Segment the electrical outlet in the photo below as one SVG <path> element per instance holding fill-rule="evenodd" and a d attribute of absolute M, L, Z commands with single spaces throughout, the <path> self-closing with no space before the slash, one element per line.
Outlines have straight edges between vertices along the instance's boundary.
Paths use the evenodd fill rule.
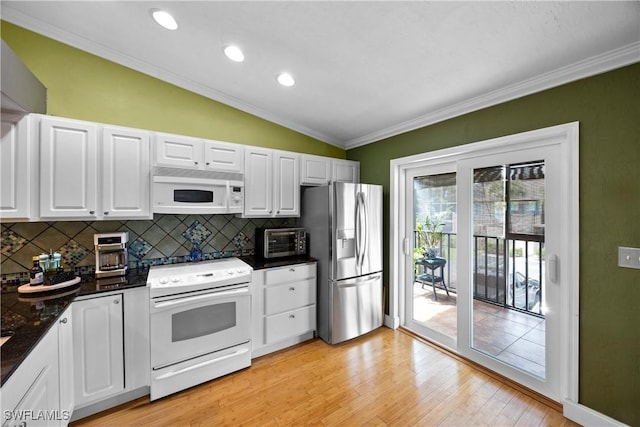
<path fill-rule="evenodd" d="M 640 248 L 620 247 L 618 249 L 618 266 L 627 268 L 640 269 Z"/>

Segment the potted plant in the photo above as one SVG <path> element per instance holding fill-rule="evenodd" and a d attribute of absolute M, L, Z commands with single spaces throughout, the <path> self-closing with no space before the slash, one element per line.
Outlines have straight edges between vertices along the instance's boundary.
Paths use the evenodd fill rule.
<path fill-rule="evenodd" d="M 442 239 L 443 231 L 445 224 L 437 218 L 428 216 L 425 219 L 423 224 L 417 224 L 416 229 L 418 233 L 419 246 L 425 258 L 435 258 L 439 253 L 440 247 L 440 243 Z"/>

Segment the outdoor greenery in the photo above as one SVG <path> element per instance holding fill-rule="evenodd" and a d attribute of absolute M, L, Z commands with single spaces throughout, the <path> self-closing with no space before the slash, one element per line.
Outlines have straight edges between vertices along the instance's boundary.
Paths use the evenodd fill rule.
<path fill-rule="evenodd" d="M 416 244 L 414 254 L 414 258 L 416 254 L 424 256 L 424 254 L 439 248 L 442 239 L 443 231 L 445 224 L 439 218 L 435 217 L 426 216 L 424 222 L 416 224 Z"/>

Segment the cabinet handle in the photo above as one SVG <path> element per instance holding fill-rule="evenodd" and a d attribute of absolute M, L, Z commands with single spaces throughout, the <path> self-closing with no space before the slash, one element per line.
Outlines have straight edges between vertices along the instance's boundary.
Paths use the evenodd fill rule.
<path fill-rule="evenodd" d="M 69 321 L 68 320 L 67 318 L 64 318 L 60 320 L 60 323 L 65 324 Z"/>
<path fill-rule="evenodd" d="M 196 165 L 198 165 L 198 162 L 196 161 L 193 163 Z"/>
<path fill-rule="evenodd" d="M 91 210 L 93 211 L 89 211 L 89 212 L 91 215 L 95 214 L 95 211 Z"/>
<path fill-rule="evenodd" d="M 280 214 L 280 210 L 279 210 L 275 213 Z"/>
<path fill-rule="evenodd" d="M 206 162 L 206 165 L 209 166 L 210 164 L 210 162 Z"/>
<path fill-rule="evenodd" d="M 295 315 L 294 314 L 290 314 L 289 317 L 291 319 L 295 318 Z"/>
<path fill-rule="evenodd" d="M 295 291 L 295 287 L 291 287 L 290 286 L 289 291 Z"/>
<path fill-rule="evenodd" d="M 110 212 L 106 211 L 105 210 L 104 215 L 109 215 L 109 213 Z"/>
<path fill-rule="evenodd" d="M 289 271 L 291 272 L 295 272 L 295 268 L 290 268 Z"/>
<path fill-rule="evenodd" d="M 113 303 L 115 304 L 119 304 L 119 300 L 114 300 Z"/>
<path fill-rule="evenodd" d="M 272 214 L 273 211 L 271 210 L 270 209 L 269 214 Z"/>

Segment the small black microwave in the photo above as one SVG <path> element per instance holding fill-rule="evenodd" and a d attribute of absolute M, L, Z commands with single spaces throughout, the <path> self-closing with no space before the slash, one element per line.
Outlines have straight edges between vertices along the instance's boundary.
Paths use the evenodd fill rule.
<path fill-rule="evenodd" d="M 291 256 L 298 256 L 307 254 L 307 232 L 302 228 L 256 228 L 255 237 L 256 235 L 256 256 L 267 259 Z"/>

